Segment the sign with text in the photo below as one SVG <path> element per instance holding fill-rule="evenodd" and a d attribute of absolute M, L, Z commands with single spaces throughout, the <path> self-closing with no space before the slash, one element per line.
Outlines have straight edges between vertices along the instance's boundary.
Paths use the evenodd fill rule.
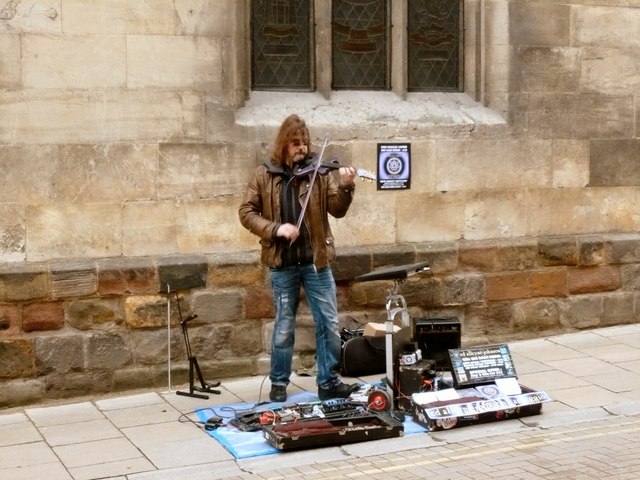
<path fill-rule="evenodd" d="M 395 143 L 391 144 L 378 144 L 377 190 L 406 189 L 410 189 L 410 144 L 404 143 Z"/>
<path fill-rule="evenodd" d="M 456 385 L 470 385 L 486 383 L 502 378 L 515 377 L 517 376 L 511 356 L 507 345 L 491 345 L 464 349 L 450 349 L 449 354 L 451 361 L 453 378 Z"/>

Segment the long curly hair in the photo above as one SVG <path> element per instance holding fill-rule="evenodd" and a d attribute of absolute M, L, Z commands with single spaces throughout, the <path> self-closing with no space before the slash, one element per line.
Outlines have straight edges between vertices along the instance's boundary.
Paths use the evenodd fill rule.
<path fill-rule="evenodd" d="M 295 137 L 301 137 L 303 141 L 307 146 L 308 151 L 310 151 L 310 137 L 308 129 L 304 120 L 294 113 L 285 119 L 281 125 L 279 131 L 275 140 L 272 155 L 272 159 L 273 163 L 280 166 L 285 162 L 289 142 Z"/>

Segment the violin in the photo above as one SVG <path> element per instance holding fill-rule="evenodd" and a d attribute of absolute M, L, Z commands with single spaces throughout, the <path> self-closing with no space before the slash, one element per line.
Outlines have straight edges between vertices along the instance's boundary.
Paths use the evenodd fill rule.
<path fill-rule="evenodd" d="M 336 157 L 325 161 L 321 161 L 320 165 L 317 164 L 318 160 L 318 157 L 316 153 L 312 153 L 302 161 L 297 163 L 294 167 L 293 174 L 296 178 L 303 178 L 309 176 L 317 169 L 317 175 L 325 175 L 342 167 L 346 167 Z M 375 181 L 376 179 L 376 175 L 369 171 L 359 168 L 355 168 L 357 174 L 362 180 Z"/>

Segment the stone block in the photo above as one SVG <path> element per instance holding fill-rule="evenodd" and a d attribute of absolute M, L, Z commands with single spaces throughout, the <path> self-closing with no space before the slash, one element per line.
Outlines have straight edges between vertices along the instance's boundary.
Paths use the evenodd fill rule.
<path fill-rule="evenodd" d="M 132 359 L 132 353 L 128 345 L 125 337 L 119 334 L 105 333 L 95 333 L 87 338 L 86 345 L 86 357 L 85 368 L 88 370 L 105 370 L 111 372 L 131 363 Z"/>
<path fill-rule="evenodd" d="M 157 293 L 159 282 L 156 268 L 151 258 L 143 257 L 137 257 L 131 258 L 119 257 L 115 258 L 101 259 L 97 261 L 98 291 L 99 295 L 116 295 L 133 294 L 140 295 Z"/>
<path fill-rule="evenodd" d="M 622 281 L 621 289 L 628 291 L 640 291 L 640 265 L 636 264 L 630 264 L 628 265 L 623 265 L 620 267 L 621 275 L 621 283 Z"/>
<path fill-rule="evenodd" d="M 209 270 L 207 284 L 213 287 L 248 286 L 261 285 L 266 283 L 266 269 L 260 264 L 259 252 L 242 252 L 235 254 L 231 254 L 226 257 L 232 261 L 227 262 L 221 259 L 222 255 L 213 255 L 209 257 Z M 238 259 L 234 262 L 232 259 Z"/>
<path fill-rule="evenodd" d="M 553 176 L 552 185 L 555 188 L 584 187 L 588 185 L 590 181 L 590 155 L 591 141 L 587 140 L 557 139 L 552 141 Z"/>
<path fill-rule="evenodd" d="M 52 373 L 63 374 L 75 371 L 81 371 L 84 367 L 84 337 L 80 335 L 62 335 L 64 336 L 44 337 L 45 336 L 36 337 L 34 341 L 35 359 L 36 366 L 39 375 L 47 375 Z"/>
<path fill-rule="evenodd" d="M 634 134 L 635 123 L 633 101 L 633 95 L 606 95 L 582 93 L 530 93 L 527 108 L 527 128 L 530 136 L 542 138 L 574 138 L 578 139 L 601 138 L 632 138 Z"/>
<path fill-rule="evenodd" d="M 634 49 L 640 47 L 640 39 L 638 35 L 637 26 L 640 22 L 640 11 L 632 6 L 618 6 L 574 5 L 571 9 L 571 29 L 566 31 L 571 33 L 571 44 L 577 46 L 586 46 L 609 47 L 617 49 Z"/>
<path fill-rule="evenodd" d="M 214 198 L 181 202 L 175 206 L 175 231 L 178 253 L 194 253 L 237 252 L 238 248 L 248 245 L 255 246 L 259 238 L 243 228 L 238 219 L 237 212 L 240 202 L 238 197 L 221 196 Z M 166 234 L 171 235 L 170 228 Z M 167 211 L 167 216 L 171 213 Z"/>
<path fill-rule="evenodd" d="M 175 196 L 194 199 L 211 197 L 228 196 L 243 191 L 247 181 L 244 177 L 242 166 L 250 155 L 251 145 L 247 143 L 227 143 L 213 144 L 160 144 L 158 183 L 158 191 L 162 197 L 171 197 Z"/>
<path fill-rule="evenodd" d="M 122 254 L 131 257 L 179 253 L 177 244 L 176 207 L 175 202 L 168 201 L 150 201 L 126 203 L 122 208 Z"/>
<path fill-rule="evenodd" d="M 561 267 L 559 268 L 546 268 L 542 270 L 535 270 L 530 272 L 530 279 L 529 277 L 531 297 L 565 297 L 568 295 L 567 274 L 566 268 Z"/>
<path fill-rule="evenodd" d="M 595 92 L 609 95 L 614 94 L 637 93 L 640 89 L 640 60 L 633 51 L 614 48 L 584 48 L 581 57 L 580 91 L 589 92 Z"/>
<path fill-rule="evenodd" d="M 466 308 L 462 331 L 464 336 L 473 337 L 494 336 L 498 337 L 512 333 L 513 312 L 511 308 L 512 302 L 491 302 L 471 305 Z"/>
<path fill-rule="evenodd" d="M 0 165 L 4 172 L 4 178 L 3 187 L 0 191 L 0 201 L 4 204 L 3 208 L 9 215 L 11 206 L 16 214 L 20 211 L 15 209 L 21 204 L 37 204 L 42 203 L 42 198 L 57 199 L 57 193 L 55 189 L 56 177 L 58 170 L 59 146 L 49 145 L 25 145 L 21 146 L 3 145 L 0 149 Z M 21 207 L 22 212 L 21 216 L 24 223 L 24 207 Z M 71 172 L 64 172 L 65 176 Z M 17 205 L 5 205 L 13 203 Z"/>
<path fill-rule="evenodd" d="M 640 140 L 632 139 L 614 139 L 601 140 L 596 139 L 591 140 L 590 159 L 590 186 L 640 186 L 640 170 L 637 165 L 637 160 L 640 155 Z"/>
<path fill-rule="evenodd" d="M 80 297 L 95 294 L 97 291 L 97 269 L 95 263 L 88 261 L 73 261 L 69 262 L 58 262 L 50 265 L 51 279 L 51 293 L 53 298 L 57 299 L 61 298 L 66 299 L 74 297 Z"/>
<path fill-rule="evenodd" d="M 206 257 L 198 255 L 191 255 L 189 256 L 174 256 L 162 257 L 158 259 L 157 264 L 158 275 L 160 284 L 158 291 L 164 293 L 203 287 L 206 285 L 208 267 L 208 263 Z"/>
<path fill-rule="evenodd" d="M 636 323 L 638 319 L 636 317 L 634 307 L 634 300 L 635 294 L 632 292 L 626 292 L 618 294 L 606 295 L 603 300 L 603 307 L 602 326 L 622 325 L 625 324 Z"/>
<path fill-rule="evenodd" d="M 24 205 L 10 204 L 2 204 L 0 207 L 0 262 L 24 262 L 26 255 L 25 249 L 26 243 L 26 232 L 25 209 Z"/>
<path fill-rule="evenodd" d="M 137 89 L 162 88 L 175 88 L 198 91 L 218 92 L 222 90 L 222 75 L 224 71 L 222 56 L 223 52 L 220 40 L 212 37 L 191 37 L 148 35 L 127 36 L 127 50 L 126 80 L 128 88 Z"/>
<path fill-rule="evenodd" d="M 497 241 L 493 240 L 485 240 L 483 241 L 463 241 L 459 242 L 458 246 L 459 264 L 461 268 L 491 272 L 498 270 L 500 266 L 499 261 L 499 247 Z"/>
<path fill-rule="evenodd" d="M 111 330 L 124 323 L 124 313 L 121 298 L 95 298 L 75 300 L 66 302 L 65 309 L 67 323 L 74 328 L 82 331 L 101 330 Z"/>
<path fill-rule="evenodd" d="M 577 238 L 578 250 L 578 264 L 582 266 L 589 266 L 602 265 L 608 263 L 608 249 L 605 241 L 605 237 L 601 235 L 588 235 L 586 236 L 580 236 Z"/>
<path fill-rule="evenodd" d="M 148 295 L 138 295 L 134 296 L 128 296 L 124 298 L 125 323 L 131 328 L 136 329 L 148 329 L 153 328 L 166 327 L 169 314 L 170 316 L 172 325 L 177 325 L 179 321 L 177 313 L 177 307 L 174 299 L 170 299 L 171 312 L 167 312 L 169 303 L 165 297 L 158 295 L 154 296 Z"/>
<path fill-rule="evenodd" d="M 2 9 L 2 21 L 0 24 L 0 32 L 16 32 L 20 33 L 24 32 L 43 33 L 59 33 L 62 31 L 61 0 L 51 0 L 47 1 L 33 1 L 29 2 L 15 1 L 6 2 Z"/>
<path fill-rule="evenodd" d="M 515 302 L 513 305 L 513 329 L 514 333 L 543 331 L 557 329 L 560 325 L 560 311 L 558 303 L 554 300 L 550 299 L 531 299 Z"/>
<path fill-rule="evenodd" d="M 578 90 L 581 77 L 580 49 L 575 48 L 554 46 L 550 47 L 532 46 L 530 47 L 520 47 L 515 50 L 515 62 L 518 67 L 513 74 L 514 80 L 513 91 L 526 92 L 555 92 L 559 93 Z"/>
<path fill-rule="evenodd" d="M 560 323 L 564 328 L 579 329 L 595 328 L 601 325 L 603 314 L 603 296 L 587 295 L 589 296 L 580 296 L 567 299 L 560 304 Z"/>
<path fill-rule="evenodd" d="M 246 129 L 235 123 L 235 116 L 236 108 L 234 104 L 230 104 L 228 95 L 219 95 L 223 98 L 217 98 L 207 97 L 205 104 L 206 142 L 214 144 L 220 142 L 242 142 L 246 141 L 247 133 Z M 269 157 L 265 154 L 264 158 Z"/>
<path fill-rule="evenodd" d="M 340 219 L 329 216 L 330 226 L 335 238 L 336 246 L 340 247 L 385 244 L 392 244 L 400 240 L 391 226 L 396 224 L 396 215 L 405 215 L 406 206 L 402 204 L 402 200 L 389 198 L 389 192 L 377 192 L 373 183 L 357 182 L 354 199 L 346 216 Z"/>
<path fill-rule="evenodd" d="M 578 261 L 578 253 L 576 237 L 572 236 L 554 236 L 550 237 L 538 238 L 538 251 L 540 264 L 546 266 L 577 265 Z"/>
<path fill-rule="evenodd" d="M 199 0 L 175 0 L 175 11 L 178 18 L 178 28 L 177 33 L 183 35 L 206 36 L 215 36 L 226 37 L 234 34 L 239 27 L 240 23 L 237 18 L 237 9 L 238 3 L 234 0 L 218 0 L 214 2 L 203 2 Z"/>
<path fill-rule="evenodd" d="M 112 392 L 128 391 L 147 388 L 154 388 L 167 387 L 168 384 L 167 379 L 168 378 L 166 370 L 161 371 L 155 366 L 144 366 L 140 367 L 132 367 L 118 370 L 113 372 L 112 385 Z M 187 370 L 183 368 L 172 369 L 173 379 L 177 376 L 181 376 L 183 382 L 188 382 Z M 175 384 L 170 387 L 175 387 Z"/>
<path fill-rule="evenodd" d="M 82 204 L 63 203 L 52 205 L 28 206 L 26 220 L 28 235 L 27 250 L 27 260 L 36 261 L 55 258 L 63 259 L 117 256 L 121 254 L 121 240 L 119 227 L 121 223 L 120 206 L 116 204 L 106 204 L 94 203 Z"/>
<path fill-rule="evenodd" d="M 64 312 L 64 306 L 63 302 L 40 302 L 24 306 L 23 313 L 22 330 L 25 332 L 39 332 L 53 330 L 59 330 L 63 328 L 65 319 Z"/>
<path fill-rule="evenodd" d="M 173 0 L 158 0 L 151 3 L 141 2 L 131 2 L 127 0 L 105 0 L 94 5 L 83 0 L 64 0 L 64 17 L 65 33 L 70 34 L 123 35 L 172 35 L 176 33 L 177 27 L 177 18 Z"/>
<path fill-rule="evenodd" d="M 386 222 L 377 223 L 371 233 L 379 232 L 376 238 L 380 238 L 381 234 L 385 237 L 393 237 L 393 229 L 380 229 L 384 225 L 396 225 L 397 242 L 451 241 L 457 240 L 463 237 L 465 209 L 465 192 L 449 192 L 414 194 L 407 192 L 397 194 L 395 219 L 391 222 L 391 215 Z M 377 241 L 370 244 L 375 245 Z M 391 203 L 386 199 L 387 204 Z"/>
<path fill-rule="evenodd" d="M 499 268 L 504 271 L 521 270 L 531 270 L 537 263 L 538 247 L 536 239 L 528 238 L 515 238 L 506 240 L 498 240 L 498 258 Z"/>
<path fill-rule="evenodd" d="M 509 8 L 509 38 L 513 45 L 558 46 L 570 46 L 571 20 L 571 6 L 548 4 L 537 2 L 508 2 Z"/>
<path fill-rule="evenodd" d="M 466 274 L 462 275 L 454 275 L 445 277 L 444 282 L 444 294 L 443 303 L 445 306 L 456 305 L 466 305 L 484 301 L 485 297 L 485 280 L 483 275 L 477 274 Z"/>
<path fill-rule="evenodd" d="M 44 384 L 39 380 L 32 379 L 32 380 L 17 379 L 3 382 L 0 391 L 0 408 L 13 407 L 24 405 L 36 404 L 44 400 Z"/>
<path fill-rule="evenodd" d="M 92 394 L 106 393 L 110 391 L 112 381 L 113 371 L 106 371 L 80 372 L 72 372 L 61 375 L 59 374 L 52 374 L 43 378 L 45 394 L 48 399 L 75 398 Z"/>
<path fill-rule="evenodd" d="M 456 242 L 422 242 L 414 245 L 416 253 L 416 262 L 428 262 L 430 270 L 435 275 L 450 273 L 456 270 L 458 263 L 458 248 Z"/>
<path fill-rule="evenodd" d="M 568 279 L 569 293 L 573 295 L 591 293 L 599 293 L 617 290 L 621 285 L 621 277 L 619 268 L 614 266 L 602 266 L 598 267 L 569 268 L 568 272 Z"/>
<path fill-rule="evenodd" d="M 12 263 L 14 264 L 4 264 L 0 270 L 0 300 L 6 302 L 10 302 L 36 300 L 44 299 L 50 297 L 51 281 L 47 265 L 38 263 Z"/>
<path fill-rule="evenodd" d="M 242 357 L 252 357 L 264 351 L 264 346 L 262 342 L 261 327 L 260 322 L 255 321 L 251 322 L 237 322 L 233 327 L 229 340 L 229 344 L 231 351 L 235 356 Z"/>
<path fill-rule="evenodd" d="M 24 88 L 92 89 L 99 88 L 125 88 L 127 80 L 127 46 L 125 37 L 86 35 L 63 36 L 59 35 L 22 35 L 22 83 Z"/>
<path fill-rule="evenodd" d="M 526 236 L 529 226 L 528 221 L 527 196 L 526 191 L 516 190 L 486 190 L 477 192 L 470 192 L 467 196 L 464 209 L 464 238 L 468 240 L 480 240 L 488 238 L 510 238 Z"/>
<path fill-rule="evenodd" d="M 609 255 L 611 263 L 640 263 L 640 234 L 628 232 L 630 233 L 607 234 L 606 237 L 607 244 L 610 249 Z"/>
<path fill-rule="evenodd" d="M 199 319 L 205 323 L 211 323 L 220 324 L 229 322 L 234 323 L 242 318 L 245 304 L 245 299 L 243 293 L 238 289 L 225 289 L 227 290 L 207 291 L 196 292 L 192 295 L 190 303 L 195 313 L 199 314 Z"/>
<path fill-rule="evenodd" d="M 497 301 L 519 299 L 527 298 L 531 297 L 530 281 L 528 272 L 507 272 L 509 273 L 487 274 L 485 279 L 486 287 L 486 300 L 490 302 Z"/>
<path fill-rule="evenodd" d="M 436 187 L 437 191 L 508 189 L 514 189 L 551 186 L 552 167 L 551 142 L 543 140 L 526 140 L 499 139 L 495 140 L 441 141 L 436 144 Z"/>
<path fill-rule="evenodd" d="M 22 331 L 21 327 L 22 323 L 22 309 L 20 304 L 0 304 L 0 339 L 17 335 Z"/>
<path fill-rule="evenodd" d="M 620 188 L 612 187 L 608 188 L 581 189 L 577 188 L 547 189 L 533 190 L 529 191 L 530 227 L 529 236 L 543 236 L 577 234 L 588 234 L 600 232 L 635 230 L 638 222 L 636 205 L 628 191 Z"/>
<path fill-rule="evenodd" d="M 331 265 L 332 270 L 334 277 L 337 282 L 344 281 L 348 281 L 352 280 L 358 276 L 368 273 L 373 269 L 371 252 L 369 248 L 357 247 L 338 247 L 336 250 L 336 258 Z"/>
<path fill-rule="evenodd" d="M 132 360 L 135 365 L 157 365 L 167 359 L 170 347 L 171 356 L 171 361 L 179 361 L 187 359 L 186 348 L 183 335 L 180 328 L 175 328 L 171 330 L 169 337 L 166 329 L 150 330 L 138 330 L 131 333 L 130 340 L 132 347 Z M 170 340 L 170 346 L 167 345 Z"/>
<path fill-rule="evenodd" d="M 371 271 L 381 268 L 399 266 L 416 263 L 415 258 L 415 253 L 410 245 L 398 243 L 399 244 L 378 245 L 371 248 Z"/>
<path fill-rule="evenodd" d="M 35 362 L 33 340 L 25 338 L 16 338 L 14 339 L 4 339 L 0 340 L 0 379 L 5 379 L 25 377 L 32 377 L 35 373 Z"/>
<path fill-rule="evenodd" d="M 100 143 L 137 141 L 146 142 L 170 141 L 179 139 L 202 140 L 204 136 L 204 120 L 201 94 L 185 91 L 180 92 L 155 89 L 137 89 L 133 90 L 111 89 L 85 90 L 34 89 L 30 90 L 0 90 L 0 110 L 4 111 L 0 118 L 0 143 L 7 144 L 23 143 L 28 144 Z"/>
<path fill-rule="evenodd" d="M 272 294 L 270 289 L 262 287 L 255 287 L 251 288 L 248 288 L 246 292 L 244 310 L 244 318 L 249 319 L 273 318 L 275 315 L 275 311 Z"/>
<path fill-rule="evenodd" d="M 157 195 L 158 155 L 158 145 L 136 145 L 129 143 L 116 143 L 114 144 L 88 145 L 61 145 L 56 157 L 46 159 L 49 163 L 53 163 L 55 169 L 50 180 L 53 185 L 52 195 L 58 202 L 94 202 L 133 201 L 151 198 Z M 41 168 L 40 163 L 33 168 Z"/>
<path fill-rule="evenodd" d="M 0 88 L 17 89 L 21 84 L 21 35 L 13 33 L 2 33 L 0 36 Z M 0 24 L 0 31 L 2 31 L 2 27 Z"/>
<path fill-rule="evenodd" d="M 218 360 L 232 357 L 231 344 L 231 337 L 234 330 L 234 326 L 230 324 L 209 324 L 196 328 L 190 328 L 190 340 L 193 352 L 200 358 L 209 360 L 214 359 Z M 252 332 L 259 334 L 260 332 Z"/>

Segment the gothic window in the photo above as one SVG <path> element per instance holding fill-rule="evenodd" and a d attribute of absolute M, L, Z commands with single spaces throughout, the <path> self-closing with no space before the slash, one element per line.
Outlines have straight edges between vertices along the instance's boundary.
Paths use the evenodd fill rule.
<path fill-rule="evenodd" d="M 403 89 L 410 91 L 461 91 L 461 36 L 462 0 L 323 0 L 314 4 L 313 0 L 253 0 L 251 4 L 251 85 L 253 90 L 315 90 L 319 82 L 316 73 L 329 69 L 330 89 L 390 90 L 392 81 L 392 57 L 404 58 Z M 315 49 L 319 32 L 330 32 L 330 41 L 325 48 Z M 395 21 L 403 20 L 398 27 L 406 30 L 406 34 L 393 36 L 397 44 L 392 43 L 392 14 Z M 327 15 L 314 15 L 314 8 L 325 9 Z M 394 12 L 400 6 L 403 11 Z"/>

